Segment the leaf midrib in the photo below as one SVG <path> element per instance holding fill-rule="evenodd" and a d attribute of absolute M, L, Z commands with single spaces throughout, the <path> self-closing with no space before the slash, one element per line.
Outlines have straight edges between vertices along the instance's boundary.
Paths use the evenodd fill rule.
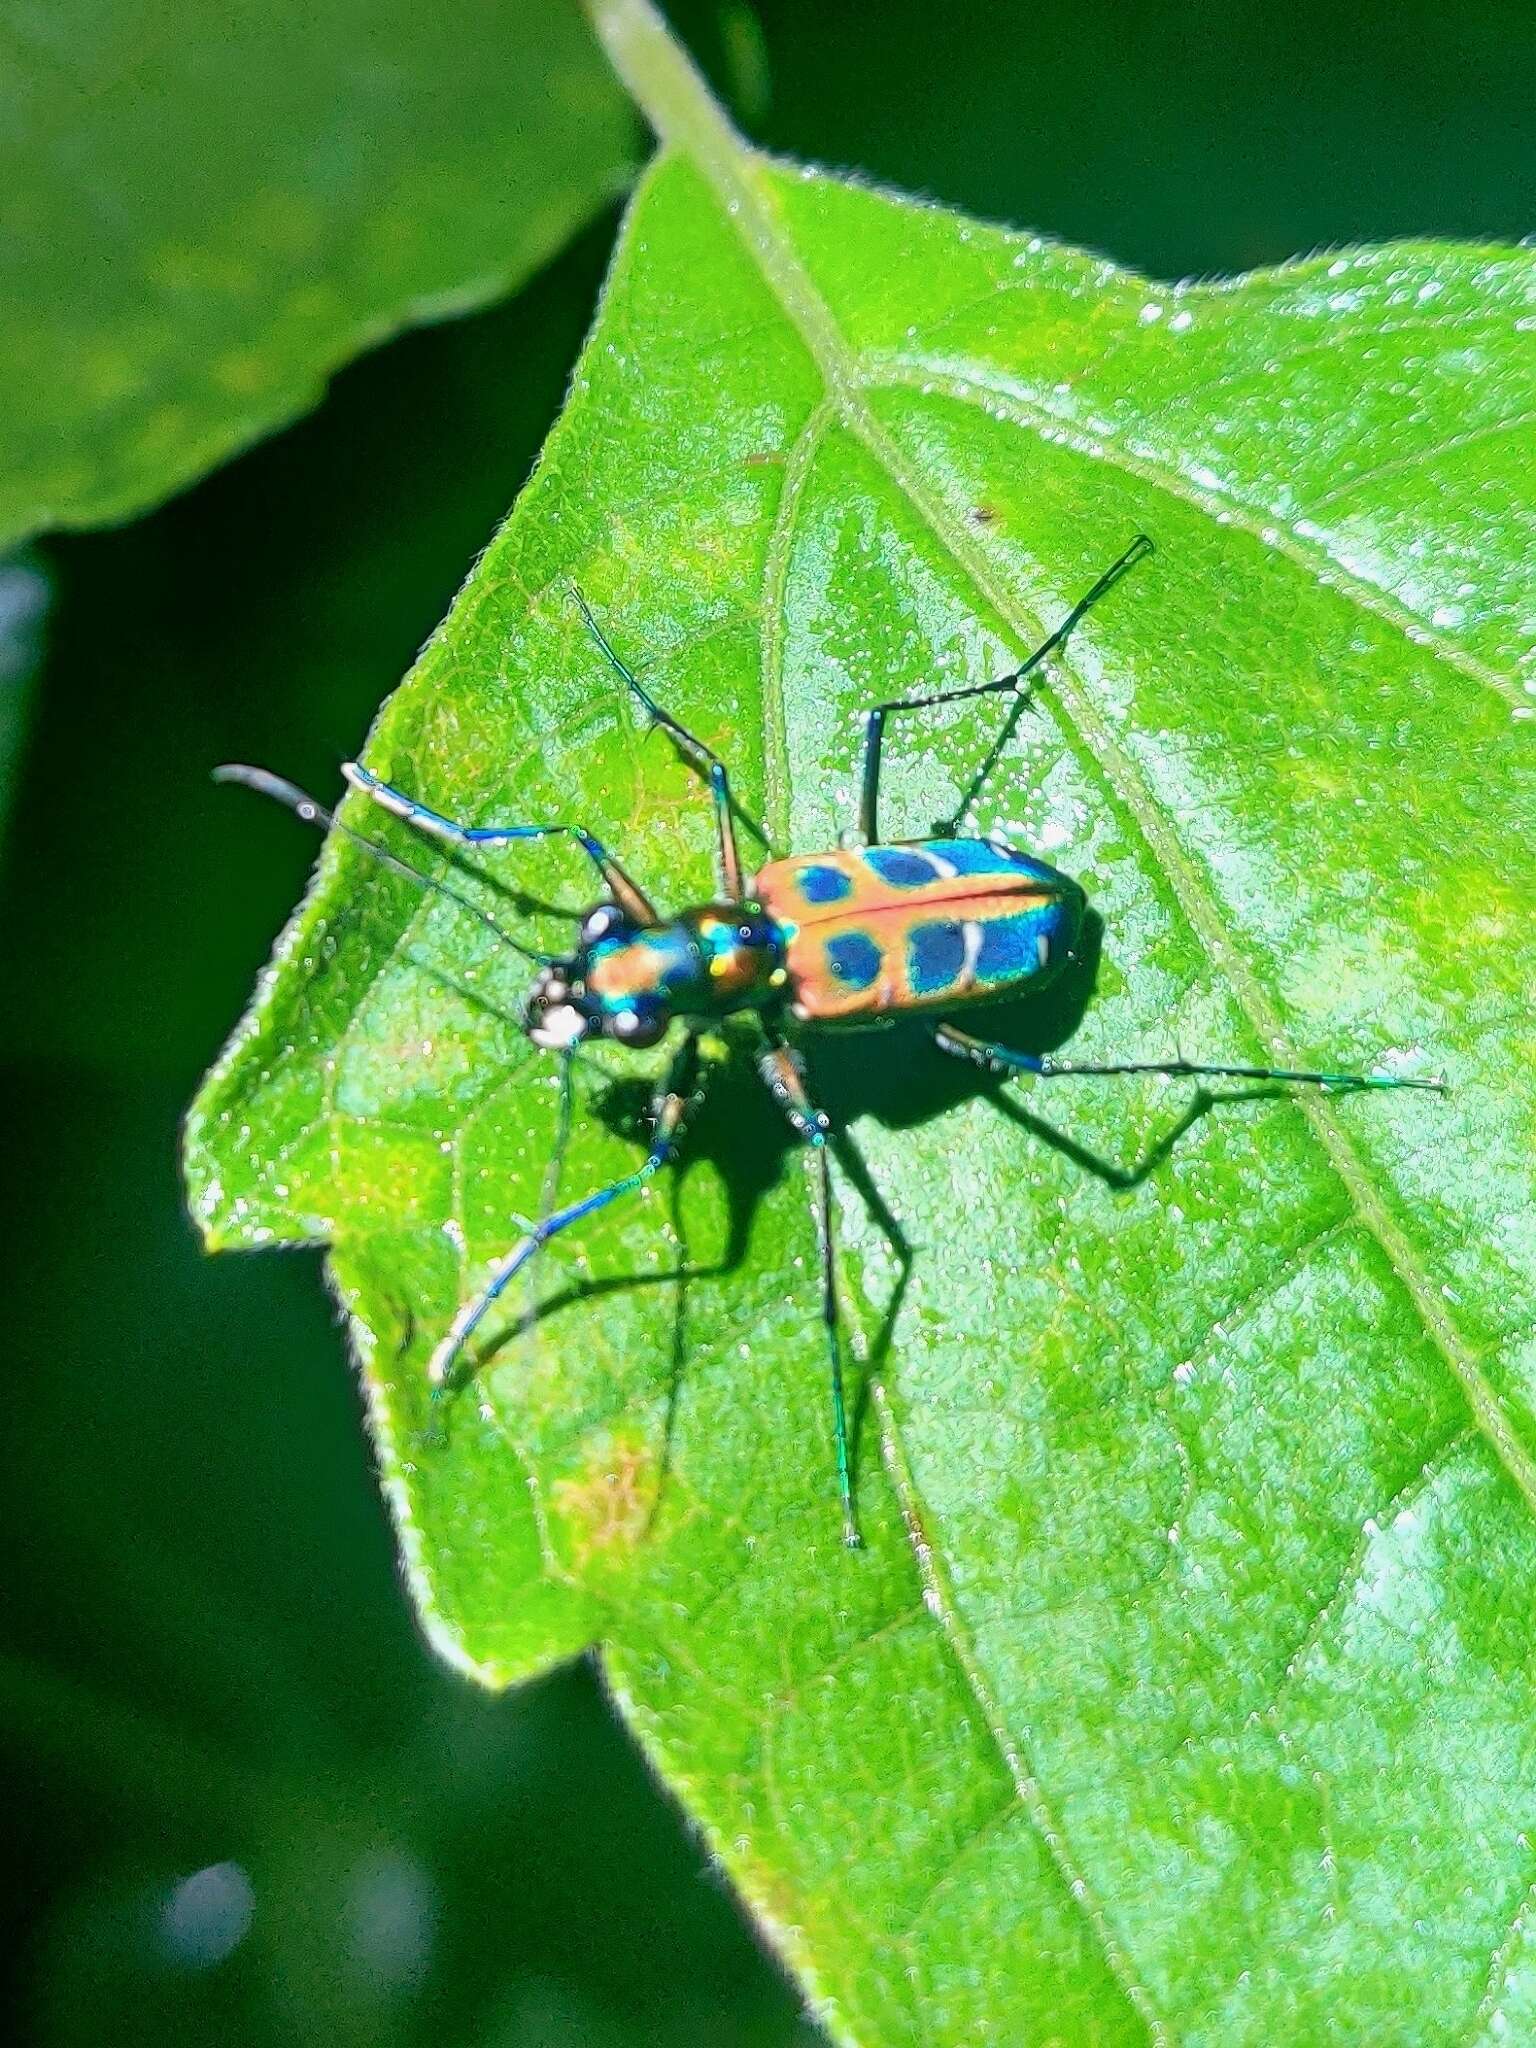
<path fill-rule="evenodd" d="M 924 1610 L 939 1631 L 965 1690 L 985 1725 L 1009 1786 L 1012 1810 L 1029 1820 L 1071 1904 L 1088 1925 L 1108 1971 L 1155 2048 L 1171 2048 L 1171 2034 L 1150 2010 L 1132 1964 L 1111 1930 L 1106 1911 L 1068 1847 L 1065 1829 L 1050 1807 L 1036 1773 L 1010 1729 L 965 1628 L 945 1572 L 926 1533 L 922 1503 L 905 1454 L 899 1426 L 885 1384 L 874 1381 L 869 1396 L 879 1422 L 883 1461 L 909 1538 L 924 1591 Z M 787 721 L 782 684 L 781 596 L 801 493 L 828 423 L 844 416 L 831 392 L 805 418 L 790 453 L 774 525 L 766 553 L 760 716 L 764 731 L 764 771 L 771 816 L 779 843 L 787 845 L 790 837 Z"/>

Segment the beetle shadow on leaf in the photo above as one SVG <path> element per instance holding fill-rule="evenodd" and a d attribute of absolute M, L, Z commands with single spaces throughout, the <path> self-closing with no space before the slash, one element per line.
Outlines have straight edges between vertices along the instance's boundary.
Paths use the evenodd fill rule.
<path fill-rule="evenodd" d="M 976 1097 L 984 1098 L 1025 1133 L 1119 1192 L 1136 1188 L 1164 1163 L 1187 1132 L 1218 1104 L 1282 1092 L 1271 1087 L 1216 1093 L 1201 1088 L 1139 1159 L 1127 1165 L 1104 1159 L 1024 1104 L 1014 1081 L 942 1052 L 934 1043 L 934 1016 L 902 1018 L 876 1030 L 809 1033 L 801 1040 L 812 1097 L 831 1119 L 833 1156 L 891 1250 L 896 1274 L 865 1353 L 852 1421 L 857 1444 L 870 1388 L 888 1355 L 905 1295 L 923 1248 L 912 1245 L 899 1219 L 900 1189 L 882 1190 L 860 1154 L 855 1126 L 867 1117 L 898 1131 L 920 1127 Z M 709 1088 L 692 1117 L 670 1181 L 670 1217 L 680 1256 L 667 1270 L 606 1275 L 563 1285 L 541 1299 L 494 1344 L 482 1364 L 515 1343 L 531 1326 L 632 1287 L 669 1286 L 675 1291 L 667 1362 L 661 1472 L 669 1471 L 678 1398 L 689 1355 L 690 1294 L 696 1283 L 722 1280 L 744 1264 L 759 1203 L 788 1173 L 800 1171 L 806 1152 L 757 1076 L 751 1058 L 744 1054 L 711 1068 Z M 1017 1050 L 1047 1055 L 1073 1038 L 1091 1001 L 1101 958 L 1103 922 L 1090 908 L 1073 962 L 1051 986 L 1032 998 L 991 1004 L 963 1019 L 978 1035 Z M 727 1197 L 725 1241 L 718 1258 L 702 1266 L 690 1256 L 685 1191 L 690 1171 L 705 1161 L 714 1167 Z M 587 1112 L 629 1143 L 645 1145 L 651 1084 L 640 1076 L 612 1080 L 588 1101 Z M 818 1314 L 814 1283 L 806 1282 L 808 1330 Z M 587 1416 L 572 1423 L 576 1433 L 596 1420 Z"/>
<path fill-rule="evenodd" d="M 613 1295 L 655 1286 L 672 1289 L 672 1313 L 666 1360 L 660 1470 L 670 1471 L 678 1399 L 690 1349 L 689 1328 L 693 1289 L 698 1283 L 722 1280 L 745 1264 L 754 1215 L 761 1200 L 802 1150 L 745 1058 L 711 1068 L 709 1087 L 690 1119 L 675 1167 L 667 1174 L 668 1214 L 679 1257 L 664 1269 L 614 1273 L 563 1283 L 533 1303 L 480 1354 L 476 1372 L 511 1355 L 529 1331 Z M 584 1105 L 586 1113 L 623 1141 L 642 1148 L 648 1141 L 652 1084 L 640 1076 L 611 1079 Z M 691 1170 L 704 1163 L 713 1164 L 727 1197 L 725 1242 L 717 1259 L 698 1264 L 691 1253 L 686 1188 Z M 572 1417 L 569 1435 L 580 1435 L 599 1419 L 591 1415 Z M 565 1190 L 562 1199 L 592 1192 L 585 1187 Z"/>
<path fill-rule="evenodd" d="M 1034 1109 L 1019 1089 L 1023 1075 L 992 1074 L 972 1061 L 942 1052 L 932 1032 L 940 1012 L 925 1018 L 903 1017 L 880 1031 L 881 1057 L 871 1057 L 872 1035 L 826 1035 L 809 1046 L 813 1089 L 839 1128 L 869 1116 L 895 1130 L 920 1126 L 975 1098 L 984 1099 L 1021 1130 L 1114 1190 L 1129 1191 L 1144 1182 L 1171 1154 L 1181 1139 L 1219 1102 L 1252 1099 L 1257 1091 L 1196 1091 L 1181 1112 L 1139 1158 L 1127 1164 L 1104 1158 Z M 1041 993 L 1001 1001 L 948 1018 L 978 1038 L 1012 1050 L 1039 1055 L 1052 1055 L 1074 1038 L 1091 1003 L 1102 958 L 1103 920 L 1090 906 L 1071 964 Z"/>
<path fill-rule="evenodd" d="M 915 1256 L 888 1195 L 876 1183 L 858 1148 L 855 1126 L 868 1117 L 896 1131 L 917 1128 L 980 1096 L 1022 1129 L 1114 1188 L 1131 1188 L 1146 1178 L 1218 1099 L 1202 1089 L 1152 1148 L 1129 1168 L 1101 1157 L 1020 1102 L 1016 1081 L 941 1052 L 932 1039 L 937 1014 L 904 1017 L 868 1030 L 808 1032 L 799 1041 L 813 1098 L 832 1120 L 834 1157 L 890 1245 L 900 1276 L 867 1361 L 872 1369 L 883 1357 Z M 670 1179 L 676 1190 L 671 1218 L 684 1255 L 669 1271 L 607 1276 L 569 1284 L 537 1303 L 537 1321 L 621 1289 L 672 1282 L 685 1294 L 689 1282 L 728 1277 L 746 1258 L 755 1213 L 764 1196 L 804 1160 L 805 1148 L 762 1086 L 749 1056 L 745 1053 L 711 1068 L 708 1090 L 691 1118 Z M 1093 997 L 1102 950 L 1103 922 L 1090 907 L 1072 964 L 1039 995 L 991 1004 L 963 1020 L 991 1041 L 1027 1052 L 1050 1053 L 1073 1038 Z M 687 1257 L 683 1192 L 691 1170 L 705 1161 L 714 1166 L 727 1196 L 726 1241 L 717 1261 L 698 1267 Z M 651 1083 L 636 1075 L 610 1080 L 586 1106 L 614 1135 L 640 1147 L 646 1142 Z"/>
<path fill-rule="evenodd" d="M 934 1024 L 951 1013 L 935 1011 L 922 1015 L 907 1015 L 870 1030 L 827 1031 L 804 1040 L 812 1091 L 837 1128 L 846 1128 L 867 1116 L 895 1130 L 921 1126 L 979 1095 L 994 1096 L 1001 1084 L 972 1063 L 942 1053 L 933 1040 Z M 976 1035 L 1020 1051 L 1043 1054 L 1055 1051 L 1075 1035 L 1094 993 L 1102 950 L 1103 920 L 1090 908 L 1072 958 L 1064 970 L 1040 993 L 994 1002 L 955 1015 L 954 1020 Z"/>

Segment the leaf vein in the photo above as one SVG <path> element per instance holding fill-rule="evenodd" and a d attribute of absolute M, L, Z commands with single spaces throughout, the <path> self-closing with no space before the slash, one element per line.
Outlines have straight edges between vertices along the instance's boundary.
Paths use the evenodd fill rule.
<path fill-rule="evenodd" d="M 879 1420 L 886 1467 L 899 1502 L 927 1593 L 927 1603 L 1005 1767 L 1019 1805 L 1029 1819 L 1066 1892 L 1093 1933 L 1106 1969 L 1155 2048 L 1173 2048 L 1170 2029 L 1153 2011 L 1130 1958 L 1109 1924 L 1107 1913 L 1073 1855 L 1031 1761 L 1012 1734 L 975 1651 L 961 1625 L 958 1604 L 924 1522 L 920 1500 L 906 1457 L 888 1389 L 879 1381 L 871 1388 L 871 1401 Z"/>
<path fill-rule="evenodd" d="M 1311 509 L 1315 511 L 1350 497 L 1364 486 L 1431 462 L 1443 454 L 1472 446 L 1481 441 L 1536 426 L 1536 410 L 1528 410 L 1520 414 L 1472 427 L 1408 454 L 1380 462 L 1351 476 L 1313 501 Z"/>
<path fill-rule="evenodd" d="M 1278 1729 L 1278 1718 L 1283 1701 L 1304 1662 L 1327 1628 L 1336 1609 L 1343 1603 L 1358 1579 L 1371 1544 L 1391 1520 L 1395 1519 L 1435 1483 L 1447 1463 L 1460 1448 L 1476 1439 L 1475 1428 L 1464 1424 L 1450 1433 L 1424 1457 L 1421 1463 L 1378 1513 L 1367 1517 L 1330 1591 L 1316 1604 L 1304 1630 L 1281 1664 L 1282 1675 L 1264 1715 Z"/>
<path fill-rule="evenodd" d="M 1155 2045 L 1169 2042 L 1168 2030 L 1147 2011 L 1144 1996 L 1097 1903 L 1091 1900 L 1085 1879 L 1063 1852 L 1060 1833 L 1032 1773 L 1024 1770 L 974 1655 L 963 1650 L 953 1609 L 946 1620 L 934 1611 L 930 1598 L 924 1601 L 993 1740 L 1021 1809 L 1029 1818 L 1068 1893 L 1092 1929 L 1110 1973 Z M 765 743 L 765 782 L 775 784 L 773 817 L 786 844 L 789 836 L 788 741 L 782 683 L 783 637 L 778 627 L 796 516 L 825 423 L 847 413 L 831 390 L 804 424 L 793 450 L 767 556 L 764 605 L 765 639 L 762 672 L 765 735 L 769 732 L 768 709 L 772 706 L 774 744 Z M 872 1388 L 890 1473 L 897 1440 L 882 1386 Z M 915 1545 L 926 1585 L 932 1593 L 932 1558 L 923 1545 Z M 894 1490 L 910 1530 L 913 1519 L 908 1498 L 892 1472 Z M 769 619 L 775 622 L 771 641 L 767 636 Z"/>
<path fill-rule="evenodd" d="M 1244 500 L 1195 483 L 1161 461 L 1125 447 L 1101 422 L 1091 429 L 1019 386 L 1013 379 L 908 356 L 871 368 L 867 388 L 896 387 L 939 390 L 959 403 L 979 405 L 983 394 L 994 413 L 1000 409 L 1036 433 L 1047 425 L 1053 435 L 1085 457 L 1106 462 L 1186 506 L 1245 534 L 1386 624 L 1439 661 L 1474 680 L 1518 709 L 1528 702 L 1513 679 L 1441 636 L 1393 595 L 1355 573 L 1325 547 L 1311 548 L 1284 527 L 1278 516 L 1263 518 Z M 883 431 L 871 420 L 875 433 L 884 441 Z"/>
<path fill-rule="evenodd" d="M 1508 1982 L 1509 1960 L 1525 1930 L 1536 1902 L 1536 1877 L 1532 1878 L 1510 1918 L 1504 1934 L 1493 1950 L 1483 1992 L 1467 2040 L 1466 2048 L 1475 2048 L 1478 2041 L 1496 2038 L 1496 2034 L 1485 2023 L 1498 2021 L 1498 1999 Z"/>

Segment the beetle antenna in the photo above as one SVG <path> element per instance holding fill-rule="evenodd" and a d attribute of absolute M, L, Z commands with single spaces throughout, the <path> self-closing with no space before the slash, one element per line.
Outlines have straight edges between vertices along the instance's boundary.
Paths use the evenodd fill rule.
<path fill-rule="evenodd" d="M 324 830 L 333 829 L 385 867 L 414 881 L 423 889 L 445 897 L 469 911 L 495 938 L 520 956 L 536 964 L 550 965 L 559 957 L 531 947 L 507 932 L 484 908 L 440 878 L 432 876 L 372 838 L 338 819 L 334 812 L 293 783 L 269 771 L 242 764 L 221 764 L 211 772 L 215 783 L 243 786 L 286 807 L 302 820 Z"/>

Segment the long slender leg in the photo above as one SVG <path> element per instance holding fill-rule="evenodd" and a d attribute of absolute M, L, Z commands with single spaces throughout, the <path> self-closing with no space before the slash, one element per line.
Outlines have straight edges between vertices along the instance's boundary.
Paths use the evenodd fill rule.
<path fill-rule="evenodd" d="M 947 1023 L 934 1027 L 934 1040 L 943 1051 L 970 1061 L 994 1075 L 1025 1073 L 1041 1077 L 1156 1074 L 1180 1077 L 1205 1077 L 1290 1083 L 1343 1091 L 1408 1088 L 1444 1091 L 1444 1079 L 1398 1076 L 1372 1072 L 1344 1072 L 1284 1069 L 1252 1065 L 1195 1063 L 1181 1057 L 1166 1061 L 1078 1062 L 1024 1052 L 982 1039 Z"/>
<path fill-rule="evenodd" d="M 704 775 L 708 783 L 716 817 L 717 843 L 716 864 L 718 881 L 723 897 L 732 902 L 741 900 L 743 871 L 735 836 L 728 772 L 718 755 L 655 701 L 611 644 L 579 590 L 571 592 L 599 649 L 635 696 L 652 721 L 664 729 L 685 757 Z"/>
<path fill-rule="evenodd" d="M 674 1155 L 685 1119 L 699 1097 L 700 1071 L 697 1036 L 691 1032 L 683 1041 L 652 1104 L 652 1144 L 644 1161 L 633 1171 L 539 1220 L 533 1229 L 499 1260 L 488 1283 L 475 1298 L 463 1305 L 429 1360 L 428 1374 L 435 1390 L 444 1388 L 465 1345 L 499 1297 L 546 1243 L 572 1224 L 644 1186 Z"/>
<path fill-rule="evenodd" d="M 427 891 L 446 897 L 468 912 L 499 941 L 526 959 L 552 965 L 554 956 L 530 946 L 506 931 L 484 908 L 443 880 L 418 868 L 378 842 L 337 818 L 332 811 L 288 780 L 263 769 L 242 764 L 224 764 L 211 771 L 214 782 L 242 785 L 285 806 L 303 821 L 326 830 L 336 830 L 388 870 L 403 875 Z"/>
<path fill-rule="evenodd" d="M 798 1061 L 787 1044 L 773 1039 L 759 1061 L 760 1074 L 804 1145 L 815 1176 L 812 1204 L 817 1234 L 822 1283 L 821 1306 L 829 1357 L 836 1466 L 845 1545 L 854 1549 L 862 1544 L 853 1496 L 839 1311 L 833 1260 L 832 1193 L 828 1142 L 829 1121 L 808 1096 Z"/>
<path fill-rule="evenodd" d="M 450 820 L 377 777 L 356 762 L 342 763 L 342 772 L 349 784 L 387 811 L 403 819 L 427 835 L 457 847 L 478 848 L 559 836 L 572 837 L 597 867 L 614 901 L 635 923 L 655 923 L 657 914 L 646 895 L 599 841 L 583 827 L 569 823 L 502 826 L 467 827 Z"/>
<path fill-rule="evenodd" d="M 1154 550 L 1149 536 L 1139 533 L 1129 548 L 1113 563 L 1073 607 L 1059 626 L 1015 671 L 985 683 L 878 704 L 866 713 L 864 750 L 862 766 L 859 830 L 867 844 L 878 841 L 878 800 L 882 742 L 886 720 L 890 713 L 925 709 L 996 692 L 1018 689 L 1024 679 L 1064 643 L 1083 617 L 1129 569 Z"/>

